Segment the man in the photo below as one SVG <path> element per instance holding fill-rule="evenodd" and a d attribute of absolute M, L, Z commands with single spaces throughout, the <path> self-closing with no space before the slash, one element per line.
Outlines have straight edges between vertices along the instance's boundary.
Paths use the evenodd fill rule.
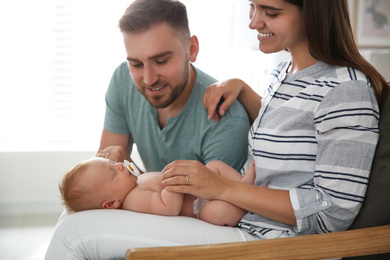
<path fill-rule="evenodd" d="M 127 55 L 127 62 L 121 64 L 115 71 L 106 94 L 106 111 L 104 129 L 102 133 L 100 146 L 97 156 L 108 158 L 115 161 L 131 160 L 129 155 L 135 142 L 146 171 L 160 171 L 169 163 L 177 159 L 196 160 L 205 164 L 213 160 L 221 160 L 239 170 L 245 161 L 247 153 L 247 135 L 249 128 L 249 123 L 245 110 L 237 101 L 219 123 L 207 119 L 207 112 L 201 101 L 206 88 L 217 81 L 193 66 L 190 62 L 195 62 L 199 49 L 198 38 L 190 35 L 185 5 L 177 1 L 149 0 L 139 0 L 132 3 L 119 22 Z"/>
<path fill-rule="evenodd" d="M 185 6 L 175 0 L 136 0 L 129 7 L 120 21 L 120 28 L 123 34 L 128 62 L 120 65 L 114 73 L 106 95 L 106 116 L 99 150 L 97 155 L 115 161 L 129 160 L 129 154 L 135 142 L 147 171 L 160 171 L 169 163 L 177 159 L 196 160 L 205 164 L 213 160 L 221 160 L 238 170 L 246 160 L 249 123 L 246 113 L 240 103 L 236 102 L 218 123 L 213 120 L 208 120 L 207 110 L 203 107 L 202 98 L 206 88 L 216 80 L 190 64 L 195 61 L 199 50 L 198 39 L 194 36 L 190 36 Z M 81 212 L 69 215 L 63 214 L 50 243 L 45 259 L 110 259 L 123 258 L 131 240 L 141 241 L 142 237 L 137 236 L 137 230 L 151 230 L 157 241 L 163 241 L 170 234 L 158 232 L 158 228 L 148 227 L 153 225 L 174 227 L 177 219 L 171 218 L 156 221 L 149 219 L 158 216 L 127 211 L 98 210 Z M 195 230 L 205 229 L 204 222 L 191 223 L 196 219 L 183 217 L 182 221 L 192 221 L 188 225 L 199 225 Z M 220 236 L 227 239 L 220 242 L 231 242 L 226 232 L 239 232 L 234 229 L 222 229 Z M 183 231 L 183 239 L 193 236 Z M 215 229 L 214 224 L 208 228 Z"/>

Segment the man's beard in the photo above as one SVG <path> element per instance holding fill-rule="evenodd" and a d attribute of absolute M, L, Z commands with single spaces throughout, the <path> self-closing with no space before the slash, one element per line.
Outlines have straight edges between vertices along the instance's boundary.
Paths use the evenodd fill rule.
<path fill-rule="evenodd" d="M 142 93 L 147 100 L 153 107 L 158 109 L 161 108 L 165 108 L 172 104 L 183 92 L 188 82 L 189 70 L 189 69 L 186 65 L 183 75 L 182 80 L 177 85 L 173 86 L 166 82 L 159 81 L 152 85 L 155 86 L 161 86 L 168 85 L 164 88 L 168 88 L 172 91 L 171 92 L 167 98 L 164 96 L 149 96 L 144 94 L 146 93 L 142 92 Z"/>

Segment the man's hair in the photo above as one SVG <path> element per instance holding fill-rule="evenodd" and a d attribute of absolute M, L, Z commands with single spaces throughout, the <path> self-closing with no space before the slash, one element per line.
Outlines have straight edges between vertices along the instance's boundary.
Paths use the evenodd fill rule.
<path fill-rule="evenodd" d="M 124 14 L 119 21 L 119 27 L 122 33 L 139 33 L 147 31 L 154 25 L 162 23 L 166 23 L 179 33 L 183 40 L 188 40 L 190 37 L 190 33 L 186 8 L 184 4 L 176 0 L 135 0 L 126 10 Z"/>
<path fill-rule="evenodd" d="M 88 161 L 86 161 L 78 164 L 74 167 L 67 173 L 65 175 L 59 187 L 63 204 L 68 210 L 76 212 L 79 211 L 91 209 L 97 209 L 101 208 L 101 206 L 97 199 L 98 195 L 93 193 L 91 187 L 82 186 L 78 183 L 79 179 L 89 166 L 90 165 Z"/>

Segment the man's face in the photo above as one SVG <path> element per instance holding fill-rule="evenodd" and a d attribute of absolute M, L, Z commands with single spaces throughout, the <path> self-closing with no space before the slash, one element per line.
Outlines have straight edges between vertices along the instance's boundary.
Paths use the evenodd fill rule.
<path fill-rule="evenodd" d="M 124 42 L 126 50 L 130 73 L 134 81 L 137 88 L 154 108 L 164 108 L 170 105 L 180 96 L 187 84 L 189 79 L 189 68 L 188 47 L 184 46 L 179 34 L 174 31 L 167 23 L 162 23 L 152 27 L 147 31 L 139 33 L 124 33 Z"/>

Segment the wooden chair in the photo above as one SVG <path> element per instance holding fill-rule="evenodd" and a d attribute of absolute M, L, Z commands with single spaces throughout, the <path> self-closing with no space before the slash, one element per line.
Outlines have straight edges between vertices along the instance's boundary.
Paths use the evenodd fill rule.
<path fill-rule="evenodd" d="M 303 236 L 297 237 L 255 241 L 218 244 L 186 246 L 143 248 L 133 248 L 128 250 L 126 254 L 126 260 L 141 259 L 279 259 L 318 259 L 341 258 L 368 260 L 390 259 L 390 102 L 388 97 L 386 101 L 381 107 L 381 117 L 379 125 L 380 131 L 380 137 L 371 170 L 370 181 L 364 203 L 358 216 L 348 231 Z"/>

